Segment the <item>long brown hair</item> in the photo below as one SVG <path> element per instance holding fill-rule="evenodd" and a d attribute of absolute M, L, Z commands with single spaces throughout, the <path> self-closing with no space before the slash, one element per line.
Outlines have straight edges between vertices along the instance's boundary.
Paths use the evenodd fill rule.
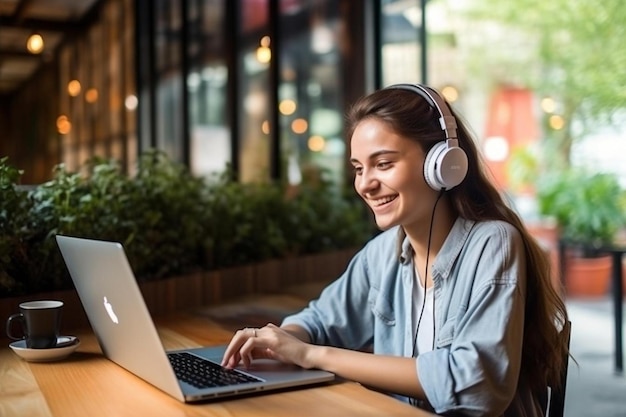
<path fill-rule="evenodd" d="M 524 241 L 526 256 L 527 288 L 522 359 L 522 371 L 531 387 L 536 390 L 544 389 L 548 386 L 558 386 L 568 350 L 567 341 L 560 337 L 560 331 L 568 321 L 568 314 L 564 303 L 559 294 L 553 287 L 551 277 L 551 264 L 548 256 L 527 230 L 521 219 L 509 206 L 486 174 L 483 162 L 474 141 L 465 125 L 451 107 L 450 109 L 457 120 L 459 146 L 466 152 L 468 159 L 468 173 L 461 184 L 445 193 L 453 208 L 460 217 L 475 221 L 500 220 L 510 223 L 518 229 Z M 383 122 L 396 133 L 419 143 L 425 154 L 434 144 L 446 138 L 438 122 L 439 113 L 417 93 L 402 89 L 391 88 L 379 90 L 358 100 L 347 113 L 347 133 L 350 138 L 357 125 L 364 120 L 372 118 Z"/>

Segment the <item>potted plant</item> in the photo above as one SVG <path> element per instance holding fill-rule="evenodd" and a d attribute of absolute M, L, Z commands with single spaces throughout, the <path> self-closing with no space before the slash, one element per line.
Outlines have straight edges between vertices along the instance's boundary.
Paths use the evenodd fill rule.
<path fill-rule="evenodd" d="M 617 176 L 610 173 L 595 173 L 579 168 L 570 168 L 556 172 L 546 173 L 537 185 L 537 199 L 540 213 L 555 219 L 559 229 L 561 244 L 564 249 L 563 259 L 565 287 L 569 295 L 583 295 L 600 296 L 606 294 L 609 287 L 610 271 L 610 259 L 604 250 L 613 244 L 617 234 L 626 224 L 626 196 Z"/>

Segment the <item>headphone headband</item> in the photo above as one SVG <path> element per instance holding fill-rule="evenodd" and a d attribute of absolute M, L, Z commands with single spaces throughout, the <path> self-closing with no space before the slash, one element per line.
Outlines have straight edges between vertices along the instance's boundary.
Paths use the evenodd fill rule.
<path fill-rule="evenodd" d="M 408 90 L 416 93 L 426 100 L 430 106 L 436 109 L 439 115 L 438 119 L 441 129 L 445 132 L 447 141 L 454 141 L 448 143 L 450 146 L 458 146 L 457 127 L 456 119 L 452 114 L 449 107 L 439 93 L 432 88 L 421 84 L 397 84 L 387 87 L 389 90 L 394 88 Z"/>

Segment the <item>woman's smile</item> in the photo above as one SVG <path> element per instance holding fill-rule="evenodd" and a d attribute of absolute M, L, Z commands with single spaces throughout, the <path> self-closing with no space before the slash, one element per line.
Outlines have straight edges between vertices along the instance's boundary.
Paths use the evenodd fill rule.
<path fill-rule="evenodd" d="M 381 207 L 386 206 L 393 201 L 395 201 L 398 196 L 397 194 L 395 195 L 387 196 L 379 198 L 371 198 L 369 199 L 370 203 L 370 206 L 375 209 Z"/>

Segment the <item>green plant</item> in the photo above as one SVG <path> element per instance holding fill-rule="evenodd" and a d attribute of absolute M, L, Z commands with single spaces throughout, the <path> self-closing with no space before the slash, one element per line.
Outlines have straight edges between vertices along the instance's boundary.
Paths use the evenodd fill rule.
<path fill-rule="evenodd" d="M 209 186 L 205 203 L 206 234 L 205 245 L 209 267 L 222 267 L 274 258 L 322 252 L 339 248 L 359 246 L 374 234 L 374 228 L 368 220 L 365 205 L 358 201 L 353 191 L 348 195 L 328 181 L 316 181 L 300 184 L 294 192 L 284 184 L 273 183 L 253 184 L 243 184 L 234 180 L 232 174 L 227 171 Z"/>
<path fill-rule="evenodd" d="M 512 149 L 507 165 L 507 173 L 509 180 L 511 190 L 515 192 L 521 192 L 528 191 L 537 180 L 540 170 L 540 161 L 533 148 L 529 146 L 523 146 Z"/>
<path fill-rule="evenodd" d="M 281 183 L 243 184 L 236 181 L 230 171 L 210 181 L 192 176 L 184 165 L 173 162 L 162 151 L 152 150 L 140 155 L 136 174 L 132 177 L 123 173 L 116 161 L 95 158 L 78 172 L 69 172 L 63 164 L 55 166 L 53 179 L 30 190 L 24 190 L 17 186 L 21 172 L 9 165 L 6 158 L 0 159 L 0 296 L 23 294 L 71 288 L 72 284 L 53 236 L 63 234 L 122 242 L 138 279 L 144 281 L 177 275 L 199 269 L 207 270 L 283 257 L 358 246 L 364 243 L 373 233 L 373 227 L 366 214 L 364 205 L 357 202 L 353 192 L 348 196 L 328 182 L 303 183 L 294 194 Z"/>
<path fill-rule="evenodd" d="M 206 266 L 210 269 L 247 263 L 285 255 L 287 243 L 283 232 L 279 225 L 279 218 L 282 212 L 282 194 L 278 186 L 271 184 L 245 184 L 235 181 L 232 172 L 228 170 L 208 186 L 204 204 L 204 224 L 206 231 L 204 242 L 206 257 Z"/>
<path fill-rule="evenodd" d="M 128 256 L 138 276 L 144 279 L 154 279 L 184 273 L 201 267 L 202 242 L 207 232 L 205 222 L 206 201 L 205 192 L 206 185 L 202 179 L 194 177 L 184 165 L 171 161 L 163 151 L 150 150 L 140 156 L 135 177 L 129 180 L 124 192 L 117 198 L 123 198 L 123 212 L 116 213 L 115 217 L 123 222 L 119 225 L 123 230 L 120 237 L 128 249 Z"/>
<path fill-rule="evenodd" d="M 13 216 L 21 216 L 20 227 L 14 227 L 12 257 L 6 269 L 16 284 L 13 290 L 18 293 L 28 293 L 36 289 L 40 291 L 67 288 L 71 283 L 53 236 L 59 233 L 101 238 L 118 238 L 120 233 L 110 234 L 120 230 L 119 221 L 120 204 L 116 200 L 117 196 L 123 193 L 124 178 L 114 163 L 95 160 L 90 163 L 93 167 L 89 181 L 78 173 L 69 173 L 62 164 L 55 167 L 53 179 L 22 194 L 28 205 L 21 211 L 13 210 Z M 3 238 L 11 237 L 10 233 L 2 233 Z"/>
<path fill-rule="evenodd" d="M 560 227 L 562 238 L 573 244 L 578 244 L 584 247 L 588 253 L 593 253 L 595 249 L 612 244 L 619 229 L 626 225 L 626 195 L 616 175 L 605 173 L 590 173 L 584 170 L 572 168 L 554 173 L 545 174 L 544 178 L 538 184 L 537 196 L 541 214 L 554 217 Z"/>
<path fill-rule="evenodd" d="M 27 193 L 19 188 L 18 183 L 23 172 L 9 165 L 7 156 L 0 159 L 0 288 L 4 287 L 10 290 L 14 290 L 19 285 L 12 275 L 12 261 L 24 248 L 22 241 L 27 223 L 28 202 Z"/>

